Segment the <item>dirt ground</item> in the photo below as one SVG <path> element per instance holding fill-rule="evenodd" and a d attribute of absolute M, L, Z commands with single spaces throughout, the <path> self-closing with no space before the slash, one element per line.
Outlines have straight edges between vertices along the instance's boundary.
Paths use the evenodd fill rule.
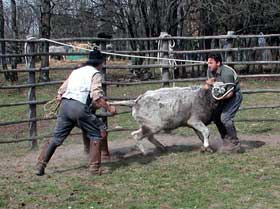
<path fill-rule="evenodd" d="M 48 174 L 59 172 L 64 172 L 68 169 L 76 170 L 80 168 L 79 175 L 86 174 L 87 158 L 83 151 L 83 144 L 69 143 L 71 144 L 63 145 L 58 148 L 50 162 L 47 169 Z M 165 134 L 161 135 L 157 135 L 156 138 L 167 147 L 167 152 L 199 152 L 200 148 L 202 144 L 196 136 L 190 137 L 185 137 L 176 135 Z M 18 158 L 14 157 L 5 158 L 0 161 L 0 166 L 1 174 L 8 176 L 12 174 L 19 173 L 17 174 L 23 173 L 28 169 L 35 167 L 36 162 L 40 149 L 38 151 L 31 151 L 24 156 Z M 111 159 L 108 163 L 114 163 L 114 162 L 133 157 L 140 156 L 141 154 L 135 147 L 134 139 L 128 138 L 123 140 L 116 140 L 108 143 L 111 154 Z M 267 134 L 265 135 L 256 135 L 250 136 L 242 135 L 240 136 L 242 147 L 246 150 L 255 149 L 261 146 L 280 146 L 280 135 L 271 135 Z M 155 153 L 160 154 L 150 142 L 144 140 L 144 144 L 150 155 Z M 210 140 L 210 145 L 217 147 L 221 146 L 221 141 L 216 137 L 212 137 Z M 108 161 L 103 163 L 106 167 Z M 39 144 L 41 149 L 43 144 Z"/>

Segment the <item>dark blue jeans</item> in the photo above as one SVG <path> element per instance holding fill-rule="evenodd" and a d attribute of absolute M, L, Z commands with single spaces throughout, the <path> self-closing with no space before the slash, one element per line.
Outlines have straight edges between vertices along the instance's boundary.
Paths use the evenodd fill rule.
<path fill-rule="evenodd" d="M 234 118 L 241 104 L 243 99 L 242 95 L 240 91 L 237 92 L 236 91 L 234 96 L 226 100 L 223 100 L 219 105 L 217 109 L 215 110 L 213 120 L 217 127 L 222 138 L 225 138 L 226 135 L 232 139 L 237 139 L 237 136 L 234 124 Z"/>
<path fill-rule="evenodd" d="M 92 114 L 88 106 L 78 101 L 70 99 L 63 98 L 61 102 L 59 112 L 57 119 L 56 125 L 54 129 L 53 139 L 52 140 L 57 146 L 61 145 L 66 138 L 70 133 L 72 129 L 76 126 L 80 128 L 87 137 L 92 140 L 96 140 L 100 141 L 102 137 L 100 133 L 101 130 L 106 128 L 103 122 L 97 118 L 94 114 Z"/>

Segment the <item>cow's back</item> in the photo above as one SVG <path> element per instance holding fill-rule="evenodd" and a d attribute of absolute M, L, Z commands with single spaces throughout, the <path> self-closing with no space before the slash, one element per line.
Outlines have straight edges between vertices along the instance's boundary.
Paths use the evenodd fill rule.
<path fill-rule="evenodd" d="M 173 129 L 186 124 L 188 119 L 191 115 L 193 103 L 195 101 L 199 91 L 201 89 L 197 87 L 186 87 L 182 88 L 176 87 L 174 88 L 164 88 L 152 91 L 148 91 L 142 95 L 137 98 L 136 103 L 133 107 L 132 114 L 135 119 L 139 124 L 144 125 L 154 130 Z"/>

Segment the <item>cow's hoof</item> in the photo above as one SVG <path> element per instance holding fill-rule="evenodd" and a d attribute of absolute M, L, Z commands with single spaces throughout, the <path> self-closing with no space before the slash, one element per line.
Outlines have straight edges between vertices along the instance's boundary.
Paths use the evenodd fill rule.
<path fill-rule="evenodd" d="M 209 146 L 207 147 L 202 146 L 200 150 L 201 153 L 214 153 L 214 150 L 210 147 Z"/>
<path fill-rule="evenodd" d="M 166 152 L 167 150 L 168 149 L 164 146 L 161 146 L 156 148 L 161 152 Z"/>
<path fill-rule="evenodd" d="M 137 144 L 136 142 L 136 146 L 138 149 L 142 154 L 143 156 L 144 154 L 144 156 L 148 154 L 146 150 L 143 145 L 144 144 L 142 144 L 138 142 Z"/>

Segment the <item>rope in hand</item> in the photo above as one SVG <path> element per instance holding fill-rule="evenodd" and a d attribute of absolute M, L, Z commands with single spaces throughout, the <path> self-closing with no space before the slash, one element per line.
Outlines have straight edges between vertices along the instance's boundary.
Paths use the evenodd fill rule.
<path fill-rule="evenodd" d="M 60 106 L 60 102 L 57 102 L 56 99 L 52 99 L 54 100 L 51 100 L 44 105 L 44 108 L 45 118 L 54 117 L 57 115 L 59 106 Z"/>
<path fill-rule="evenodd" d="M 215 82 L 213 85 L 211 92 L 214 99 L 219 100 L 223 99 L 225 97 L 233 90 L 235 85 L 237 84 L 233 83 L 227 83 L 219 82 Z M 229 85 L 230 85 L 234 86 L 232 87 L 231 88 L 227 90 L 226 87 L 227 86 Z"/>

